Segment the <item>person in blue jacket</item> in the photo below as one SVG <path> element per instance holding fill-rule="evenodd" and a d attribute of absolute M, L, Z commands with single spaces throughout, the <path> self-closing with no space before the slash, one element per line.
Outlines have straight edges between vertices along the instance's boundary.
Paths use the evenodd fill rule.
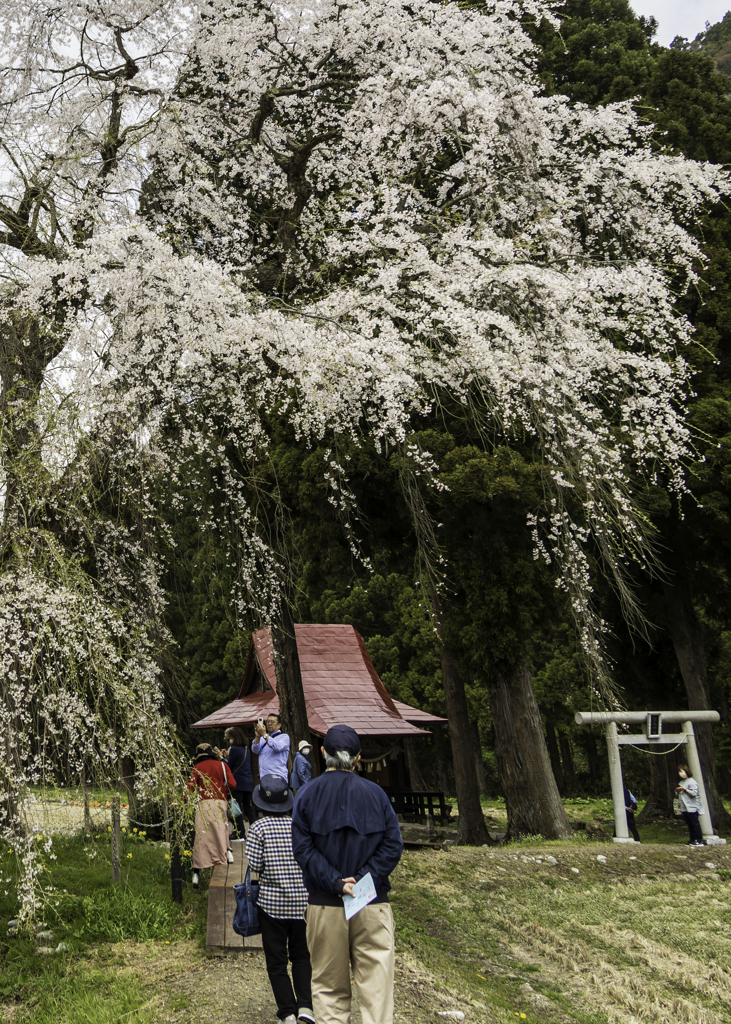
<path fill-rule="evenodd" d="M 317 1020 L 333 1024 L 349 1024 L 351 1011 L 350 966 L 358 993 L 363 1024 L 393 1024 L 394 947 L 394 922 L 388 898 L 390 875 L 400 861 L 403 845 L 396 815 L 383 788 L 353 773 L 360 759 L 361 744 L 357 732 L 345 724 L 329 728 L 322 749 L 327 771 L 307 784 L 295 800 L 292 829 L 293 854 L 302 871 L 308 895 L 307 940 L 311 958 L 313 1009 Z M 347 921 L 341 897 L 352 894 L 354 884 L 370 873 L 376 892 L 375 899 Z"/>
<path fill-rule="evenodd" d="M 295 756 L 290 777 L 290 787 L 295 793 L 307 783 L 311 778 L 312 767 L 309 758 L 311 751 L 311 744 L 306 740 L 301 740 L 298 746 L 298 750 Z"/>
<path fill-rule="evenodd" d="M 253 789 L 253 778 L 251 762 L 251 755 L 246 738 L 242 730 L 237 727 L 229 727 L 224 735 L 227 751 L 223 754 L 234 777 L 236 786 L 231 795 L 236 799 L 243 813 L 234 818 L 235 839 L 243 840 L 245 835 L 244 826 L 244 813 L 248 819 L 250 825 L 257 819 L 251 800 L 251 796 Z"/>

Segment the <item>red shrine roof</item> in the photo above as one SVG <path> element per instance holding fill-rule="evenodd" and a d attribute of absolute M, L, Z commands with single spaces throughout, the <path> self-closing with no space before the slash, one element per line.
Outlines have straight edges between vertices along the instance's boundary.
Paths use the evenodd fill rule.
<path fill-rule="evenodd" d="M 348 723 L 362 736 L 424 736 L 427 732 L 421 727 L 443 722 L 447 720 L 393 700 L 377 675 L 360 634 L 351 625 L 297 625 L 295 630 L 310 730 L 323 737 L 331 725 Z M 193 728 L 216 728 L 254 723 L 258 718 L 279 710 L 270 628 L 254 632 L 246 670 L 238 698 L 219 710 L 194 724 Z M 264 683 L 264 692 L 256 688 Z"/>

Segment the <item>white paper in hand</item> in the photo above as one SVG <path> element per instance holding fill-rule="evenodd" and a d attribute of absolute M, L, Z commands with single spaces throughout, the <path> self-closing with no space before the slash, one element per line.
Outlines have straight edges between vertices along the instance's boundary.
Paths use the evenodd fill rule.
<path fill-rule="evenodd" d="M 349 920 L 362 909 L 376 898 L 376 890 L 370 873 L 367 873 L 361 880 L 354 885 L 353 890 L 353 895 L 343 895 L 343 902 L 345 909 L 346 920 Z"/>

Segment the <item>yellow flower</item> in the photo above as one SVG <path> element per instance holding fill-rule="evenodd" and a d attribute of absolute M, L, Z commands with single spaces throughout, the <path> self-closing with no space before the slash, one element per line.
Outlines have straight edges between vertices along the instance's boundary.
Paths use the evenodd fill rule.
<path fill-rule="evenodd" d="M 128 853 L 127 855 L 127 859 L 131 859 L 133 855 L 131 854 L 133 853 Z"/>
<path fill-rule="evenodd" d="M 112 831 L 112 827 L 110 826 L 108 826 L 107 831 L 110 832 Z"/>
<path fill-rule="evenodd" d="M 134 833 L 137 833 L 139 829 L 135 828 L 133 830 Z"/>
<path fill-rule="evenodd" d="M 123 827 L 122 830 L 124 832 L 126 832 L 127 831 L 126 827 Z"/>
<path fill-rule="evenodd" d="M 192 856 L 192 851 L 188 850 L 183 850 L 184 856 Z"/>
<path fill-rule="evenodd" d="M 146 831 L 142 831 L 140 834 L 143 836 L 146 836 Z"/>
<path fill-rule="evenodd" d="M 170 856 L 167 854 L 165 854 L 165 859 L 166 861 L 170 859 Z"/>

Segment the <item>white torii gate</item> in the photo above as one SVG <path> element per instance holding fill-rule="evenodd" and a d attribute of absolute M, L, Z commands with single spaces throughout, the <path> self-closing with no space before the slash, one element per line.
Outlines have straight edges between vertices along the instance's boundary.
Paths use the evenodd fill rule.
<path fill-rule="evenodd" d="M 721 717 L 716 711 L 660 711 L 656 712 L 576 712 L 575 721 L 580 725 L 605 725 L 615 823 L 615 836 L 613 841 L 617 843 L 635 843 L 628 831 L 620 753 L 620 745 L 642 745 L 649 746 L 659 743 L 686 744 L 686 759 L 693 778 L 699 785 L 701 803 L 704 809 L 699 815 L 699 822 L 705 843 L 709 845 L 726 845 L 726 840 L 714 835 L 693 726 L 694 722 L 717 723 Z M 639 734 L 618 734 L 617 724 L 643 725 L 643 732 Z M 679 733 L 663 733 L 663 723 L 680 723 L 683 731 Z"/>

